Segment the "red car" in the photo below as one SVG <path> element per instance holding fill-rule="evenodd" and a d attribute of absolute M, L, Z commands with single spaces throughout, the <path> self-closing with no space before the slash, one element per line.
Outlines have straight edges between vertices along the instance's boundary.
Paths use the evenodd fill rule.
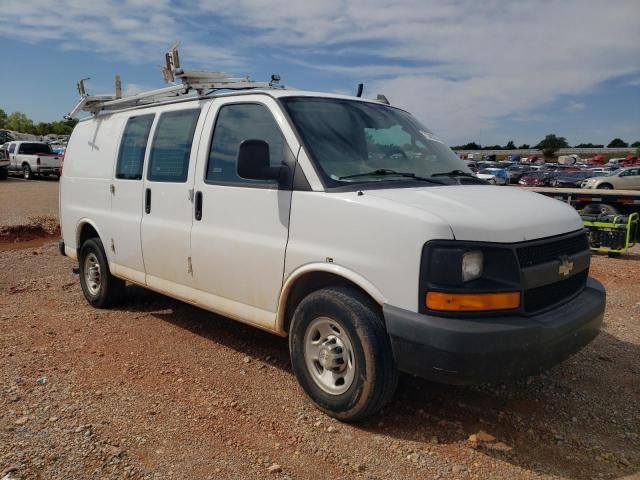
<path fill-rule="evenodd" d="M 518 183 L 524 186 L 549 186 L 551 183 L 552 175 L 548 172 L 531 172 L 524 176 L 520 179 Z"/>
<path fill-rule="evenodd" d="M 638 165 L 640 165 L 640 157 L 638 157 L 633 155 L 629 155 L 624 159 L 623 164 L 624 167 L 628 167 Z"/>

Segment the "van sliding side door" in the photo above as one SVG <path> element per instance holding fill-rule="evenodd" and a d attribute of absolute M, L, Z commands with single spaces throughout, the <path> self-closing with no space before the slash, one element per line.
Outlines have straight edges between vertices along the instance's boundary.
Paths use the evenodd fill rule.
<path fill-rule="evenodd" d="M 158 117 L 151 135 L 150 149 L 144 175 L 143 207 L 141 229 L 142 250 L 146 275 L 146 283 L 149 287 L 186 300 L 193 300 L 192 288 L 193 284 L 190 237 L 193 218 L 192 212 L 193 202 L 193 181 L 198 142 L 193 140 L 199 138 L 204 120 L 200 120 L 201 114 L 201 105 L 195 106 L 191 103 L 166 106 L 157 113 Z"/>

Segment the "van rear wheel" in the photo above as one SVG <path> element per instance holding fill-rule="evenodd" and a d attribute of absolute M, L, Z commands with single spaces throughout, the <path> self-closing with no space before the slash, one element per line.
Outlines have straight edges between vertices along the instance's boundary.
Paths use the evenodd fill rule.
<path fill-rule="evenodd" d="M 289 345 L 293 370 L 303 390 L 317 407 L 329 415 L 343 421 L 358 421 L 377 412 L 391 400 L 397 386 L 398 376 L 388 336 L 379 307 L 360 291 L 349 287 L 329 287 L 309 294 L 296 308 L 290 330 Z"/>
<path fill-rule="evenodd" d="M 108 263 L 101 240 L 98 238 L 90 238 L 84 242 L 80 251 L 79 262 L 80 280 L 82 289 L 85 297 L 89 304 L 97 308 L 108 308 L 118 303 L 122 298 L 124 294 L 124 282 L 110 274 Z"/>

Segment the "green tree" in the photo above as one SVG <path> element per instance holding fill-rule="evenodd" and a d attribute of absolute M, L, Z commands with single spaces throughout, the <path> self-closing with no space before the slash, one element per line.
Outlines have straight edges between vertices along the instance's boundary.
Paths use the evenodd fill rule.
<path fill-rule="evenodd" d="M 535 148 L 542 150 L 543 154 L 546 158 L 550 158 L 554 157 L 556 152 L 560 149 L 569 147 L 568 143 L 565 137 L 559 137 L 554 134 L 548 134 Z"/>
<path fill-rule="evenodd" d="M 614 138 L 607 146 L 607 148 L 626 148 L 628 147 L 628 143 L 624 142 L 623 140 L 619 138 Z"/>
<path fill-rule="evenodd" d="M 603 144 L 583 143 L 576 145 L 575 148 L 603 148 L 604 146 Z"/>
<path fill-rule="evenodd" d="M 8 119 L 8 117 L 5 111 L 1 109 L 0 110 L 0 129 L 2 129 L 6 128 L 6 124 Z"/>
<path fill-rule="evenodd" d="M 530 149 L 530 145 L 528 144 L 523 144 L 518 147 L 520 149 Z"/>
<path fill-rule="evenodd" d="M 630 146 L 636 148 L 640 148 L 640 141 L 635 141 L 637 142 L 633 142 Z"/>
<path fill-rule="evenodd" d="M 24 133 L 35 133 L 35 127 L 32 120 L 30 119 L 24 114 L 20 112 L 14 112 L 8 116 L 6 127 L 7 129 L 16 131 Z"/>
<path fill-rule="evenodd" d="M 510 140 L 505 146 L 504 148 L 508 150 L 511 150 L 516 149 L 516 145 L 515 145 L 514 141 Z"/>

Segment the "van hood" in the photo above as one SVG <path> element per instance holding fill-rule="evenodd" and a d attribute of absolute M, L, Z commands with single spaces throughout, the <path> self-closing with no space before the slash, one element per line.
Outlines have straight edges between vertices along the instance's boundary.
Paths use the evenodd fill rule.
<path fill-rule="evenodd" d="M 583 228 L 581 218 L 573 208 L 565 203 L 536 193 L 521 190 L 516 187 L 466 186 L 451 186 L 368 190 L 366 194 L 422 210 L 440 218 L 451 227 L 456 240 L 460 240 L 511 243 L 537 239 L 572 232 Z"/>

